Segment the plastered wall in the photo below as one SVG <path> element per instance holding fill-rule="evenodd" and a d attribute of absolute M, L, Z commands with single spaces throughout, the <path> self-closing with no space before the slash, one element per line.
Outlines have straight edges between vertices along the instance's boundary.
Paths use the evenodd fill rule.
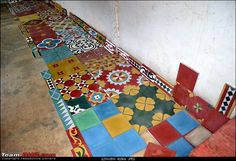
<path fill-rule="evenodd" d="M 235 1 L 195 1 L 187 2 L 153 1 L 96 1 L 58 1 L 63 7 L 77 15 L 100 32 L 107 36 L 108 39 L 114 42 L 133 56 L 151 68 L 174 85 L 180 61 L 181 62 L 200 72 L 194 92 L 199 95 L 211 104 L 215 105 L 217 101 L 224 83 L 228 83 L 235 87 Z"/>

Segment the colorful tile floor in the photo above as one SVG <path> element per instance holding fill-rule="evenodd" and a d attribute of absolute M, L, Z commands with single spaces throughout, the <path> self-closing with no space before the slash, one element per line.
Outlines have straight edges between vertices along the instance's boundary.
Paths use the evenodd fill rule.
<path fill-rule="evenodd" d="M 189 115 L 185 108 L 177 104 L 172 97 L 168 95 L 147 79 L 135 68 L 119 55 L 110 53 L 96 40 L 69 17 L 58 14 L 53 8 L 42 2 L 33 2 L 28 4 L 23 1 L 10 6 L 18 17 L 20 22 L 27 28 L 30 36 L 37 47 L 49 70 L 43 71 L 41 74 L 49 89 L 49 93 L 65 129 L 72 146 L 72 152 L 73 156 L 81 157 L 98 156 L 102 157 L 117 156 L 143 156 L 147 146 L 151 149 L 158 145 L 161 155 L 182 156 L 188 156 L 194 147 L 198 145 L 208 138 L 212 134 L 208 130 L 201 126 L 199 122 Z M 144 156 L 153 155 L 152 150 L 146 152 Z M 33 12 L 36 5 L 40 9 Z M 201 133 L 201 138 L 196 136 Z M 156 145 L 149 145 L 150 142 Z"/>

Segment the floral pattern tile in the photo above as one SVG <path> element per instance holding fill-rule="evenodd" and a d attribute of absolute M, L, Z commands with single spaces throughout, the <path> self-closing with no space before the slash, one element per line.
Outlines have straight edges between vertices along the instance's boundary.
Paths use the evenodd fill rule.
<path fill-rule="evenodd" d="M 74 128 L 71 128 L 67 130 L 66 131 L 68 137 L 70 141 L 73 148 L 72 152 L 75 156 L 82 157 L 86 157 L 91 156 L 91 153 L 85 141 L 84 140 L 82 135 L 77 127 L 72 127 Z"/>
<path fill-rule="evenodd" d="M 107 56 L 112 55 L 103 47 L 99 47 L 101 48 L 98 48 L 94 50 L 89 51 L 85 53 L 81 53 L 81 54 L 75 56 L 83 63 L 86 64 L 88 64 L 87 62 L 94 60 L 99 60 L 100 59 L 104 56 Z M 91 72 L 93 71 L 91 70 L 90 70 Z M 95 62 L 97 61 L 93 61 Z M 100 63 L 99 65 L 101 65 Z"/>
<path fill-rule="evenodd" d="M 52 27 L 53 30 L 56 31 L 65 30 L 69 28 L 76 27 L 77 25 L 74 21 L 67 17 L 66 17 L 61 21 L 53 21 L 49 22 L 49 26 Z"/>
<path fill-rule="evenodd" d="M 110 71 L 114 69 L 115 69 L 116 65 L 125 66 L 131 66 L 120 56 L 116 54 L 110 54 L 106 53 L 106 54 L 98 59 L 96 59 L 97 57 L 94 58 L 86 61 L 84 61 L 85 66 L 86 66 L 89 71 L 95 73 L 100 70 L 105 70 Z M 108 52 L 103 50 L 101 55 L 106 52 Z M 80 59 L 81 59 L 80 55 L 76 56 Z M 94 52 L 96 52 L 95 49 Z M 100 52 L 99 50 L 98 52 Z"/>
<path fill-rule="evenodd" d="M 107 96 L 106 94 L 99 85 L 89 72 L 85 70 L 82 70 L 77 73 L 72 74 L 68 76 L 60 78 L 56 80 L 54 80 L 55 85 L 59 90 L 64 100 L 68 101 L 71 100 L 78 98 L 79 98 L 83 95 L 85 95 L 88 101 L 91 105 L 96 105 L 102 103 L 107 100 Z"/>
<path fill-rule="evenodd" d="M 178 112 L 183 110 L 183 107 L 180 106 L 176 103 L 166 94 L 155 86 L 150 83 L 148 85 L 147 81 L 146 83 L 139 86 L 136 86 L 128 85 L 124 87 L 124 92 L 118 95 L 116 95 L 111 98 L 112 100 L 116 105 L 119 109 L 122 114 L 126 117 L 133 126 L 139 133 L 143 133 L 144 132 L 149 128 L 160 123 L 161 122 L 166 119 Z"/>
<path fill-rule="evenodd" d="M 87 52 L 91 50 L 97 49 L 98 48 L 103 46 L 97 42 L 99 41 L 96 40 L 96 39 L 84 37 L 79 37 L 81 38 L 76 38 L 75 40 L 75 38 L 65 41 L 65 43 L 70 49 L 74 54 L 75 55 L 85 52 Z"/>
<path fill-rule="evenodd" d="M 53 39 L 57 39 L 57 36 L 55 32 L 49 27 L 45 27 L 41 30 L 39 30 L 36 32 L 30 33 L 31 38 L 32 37 L 34 44 L 36 44 L 36 45 L 40 43 L 44 40 L 49 38 Z"/>
<path fill-rule="evenodd" d="M 56 34 L 64 41 L 70 41 L 70 40 L 82 37 L 85 37 L 90 38 L 91 36 L 84 31 L 81 27 L 77 26 L 72 26 L 74 27 L 67 27 L 66 29 L 56 30 Z"/>
<path fill-rule="evenodd" d="M 127 63 L 128 64 L 121 64 L 114 66 L 114 69 L 112 70 L 100 70 L 96 73 L 92 73 L 97 80 L 99 84 L 109 95 L 111 97 L 117 94 L 124 92 L 131 86 L 137 86 L 139 85 L 137 81 L 137 80 L 141 75 L 139 71 L 138 71 L 133 67 Z M 110 68 L 109 66 L 108 69 Z"/>

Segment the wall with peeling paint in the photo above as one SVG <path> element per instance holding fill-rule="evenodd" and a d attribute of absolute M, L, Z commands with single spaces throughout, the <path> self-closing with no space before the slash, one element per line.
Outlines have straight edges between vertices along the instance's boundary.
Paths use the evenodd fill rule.
<path fill-rule="evenodd" d="M 225 82 L 235 86 L 235 1 L 230 1 L 202 2 L 198 1 L 192 2 L 171 2 L 151 1 L 147 2 L 137 1 L 122 1 L 118 2 L 112 1 L 57 1 L 63 6 L 90 24 L 122 48 L 158 73 L 169 81 L 174 85 L 180 61 L 200 73 L 194 92 L 202 97 L 210 103 L 215 105 Z"/>

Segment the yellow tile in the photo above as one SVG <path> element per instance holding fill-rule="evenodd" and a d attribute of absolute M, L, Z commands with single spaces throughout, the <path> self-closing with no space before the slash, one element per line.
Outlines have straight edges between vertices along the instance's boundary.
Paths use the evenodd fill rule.
<path fill-rule="evenodd" d="M 48 64 L 48 68 L 51 73 L 54 80 L 68 76 L 68 75 L 81 72 L 83 70 L 85 70 L 85 68 L 82 64 L 76 57 L 77 56 L 72 56 L 72 57 L 59 61 L 51 63 Z"/>
<path fill-rule="evenodd" d="M 112 137 L 114 137 L 128 130 L 132 127 L 128 121 L 125 117 L 124 115 L 120 114 L 118 114 L 103 121 L 104 126 L 105 126 Z"/>
<path fill-rule="evenodd" d="M 32 14 L 28 15 L 19 17 L 20 22 L 23 24 L 31 20 L 40 19 L 40 17 L 36 14 Z"/>

